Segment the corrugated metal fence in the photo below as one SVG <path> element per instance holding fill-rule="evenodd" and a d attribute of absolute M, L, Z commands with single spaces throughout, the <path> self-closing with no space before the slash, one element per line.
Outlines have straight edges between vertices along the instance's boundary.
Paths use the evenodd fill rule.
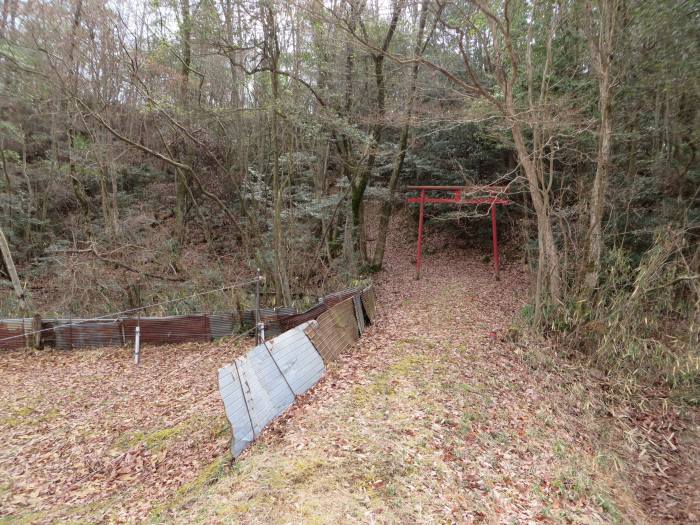
<path fill-rule="evenodd" d="M 255 310 L 246 310 L 240 313 L 232 312 L 162 317 L 124 317 L 113 319 L 42 319 L 39 333 L 41 346 L 65 350 L 79 348 L 131 345 L 134 341 L 136 327 L 140 326 L 141 343 L 157 345 L 190 342 L 206 342 L 238 333 L 241 328 L 255 325 Z M 317 305 L 302 313 L 290 307 L 260 309 L 260 317 L 265 326 L 266 337 L 274 337 L 309 320 L 315 319 L 343 300 L 362 293 L 362 288 L 353 288 L 324 296 Z M 0 320 L 0 350 L 21 348 L 32 345 L 38 328 L 32 318 Z"/>
<path fill-rule="evenodd" d="M 219 369 L 219 387 L 227 416 L 232 428 L 231 450 L 235 458 L 262 432 L 263 428 L 293 404 L 297 395 L 303 394 L 316 384 L 325 373 L 326 366 L 352 347 L 362 334 L 366 325 L 373 322 L 375 314 L 375 302 L 374 291 L 371 287 L 348 290 L 327 296 L 323 301 L 306 312 L 283 318 L 282 325 L 291 326 L 278 336 L 255 347 L 246 354 L 237 358 L 231 364 Z"/>

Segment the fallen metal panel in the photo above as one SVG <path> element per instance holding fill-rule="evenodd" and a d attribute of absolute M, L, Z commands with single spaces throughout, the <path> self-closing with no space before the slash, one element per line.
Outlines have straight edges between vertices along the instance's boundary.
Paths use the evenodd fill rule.
<path fill-rule="evenodd" d="M 283 330 L 289 330 L 306 322 L 317 318 L 329 309 L 329 305 L 325 303 L 319 303 L 308 310 L 302 313 L 281 319 L 280 323 Z"/>
<path fill-rule="evenodd" d="M 362 289 L 361 287 L 352 288 L 328 294 L 322 298 L 322 301 L 330 306 L 333 306 L 347 299 L 348 298 L 361 293 Z"/>
<path fill-rule="evenodd" d="M 296 395 L 301 395 L 318 382 L 325 372 L 325 365 L 319 353 L 304 332 L 305 328 L 316 321 L 310 321 L 284 333 L 277 337 L 265 343 L 286 381 Z"/>
<path fill-rule="evenodd" d="M 245 396 L 244 396 L 239 374 L 235 362 L 219 370 L 219 387 L 227 418 L 229 420 L 232 430 L 231 449 L 234 457 L 238 456 L 255 438 Z"/>
<path fill-rule="evenodd" d="M 376 312 L 376 301 L 373 286 L 370 286 L 364 289 L 361 294 L 362 302 L 365 312 L 371 324 L 373 323 L 375 318 Z"/>
<path fill-rule="evenodd" d="M 352 298 L 338 304 L 319 317 L 316 324 L 308 327 L 305 332 L 323 358 L 328 363 L 337 360 L 340 354 L 349 349 L 359 338 L 358 327 Z"/>
<path fill-rule="evenodd" d="M 292 404 L 294 400 L 294 394 L 285 382 L 265 347 L 260 344 L 247 354 L 236 359 L 233 364 L 221 369 L 219 374 L 220 392 L 232 430 L 232 454 L 236 457 L 256 438 L 268 423 Z"/>
<path fill-rule="evenodd" d="M 364 333 L 365 329 L 365 317 L 363 309 L 360 295 L 355 295 L 352 299 L 357 323 L 360 335 L 360 336 Z"/>
<path fill-rule="evenodd" d="M 304 333 L 307 325 L 303 325 L 268 342 L 255 347 L 244 356 L 237 358 L 234 363 L 219 370 L 219 386 L 228 419 L 233 431 L 232 446 L 232 454 L 236 457 L 255 439 L 269 422 L 287 409 L 294 402 L 295 396 L 302 394 L 318 382 L 325 372 L 324 363 L 316 350 Z"/>
<path fill-rule="evenodd" d="M 292 404 L 295 397 L 293 392 L 278 369 L 267 348 L 263 345 L 259 345 L 248 352 L 246 356 L 237 358 L 239 370 L 244 387 L 243 391 L 246 398 L 248 408 L 256 435 L 260 433 L 268 423 Z"/>

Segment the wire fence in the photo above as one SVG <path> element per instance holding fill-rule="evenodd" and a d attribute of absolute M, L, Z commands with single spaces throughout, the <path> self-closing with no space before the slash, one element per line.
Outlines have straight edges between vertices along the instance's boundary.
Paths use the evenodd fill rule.
<path fill-rule="evenodd" d="M 30 347 L 38 348 L 47 346 L 65 350 L 76 348 L 132 345 L 135 337 L 135 328 L 139 325 L 141 333 L 141 342 L 152 344 L 165 344 L 195 341 L 208 341 L 236 333 L 238 328 L 242 328 L 242 312 L 231 311 L 217 314 L 201 314 L 157 317 L 144 315 L 146 312 L 194 299 L 246 287 L 259 282 L 259 278 L 173 299 L 90 318 L 64 318 L 42 319 L 38 317 L 0 320 L 0 350 Z"/>
<path fill-rule="evenodd" d="M 304 322 L 315 318 L 339 302 L 358 292 L 361 288 L 353 288 L 321 297 L 318 303 L 305 312 L 299 313 L 294 307 L 259 308 L 260 296 L 259 284 L 262 278 L 258 278 L 215 289 L 157 303 L 91 318 L 25 318 L 0 320 L 0 350 L 15 349 L 30 347 L 38 348 L 51 347 L 61 350 L 96 347 L 125 346 L 135 344 L 137 331 L 140 344 L 158 345 L 191 342 L 207 342 L 237 334 L 249 327 L 263 323 L 266 337 L 274 337 Z M 200 313 L 172 316 L 145 316 L 146 312 L 199 297 L 209 296 L 256 284 L 256 309 L 242 309 L 239 303 L 236 309 L 211 313 Z"/>

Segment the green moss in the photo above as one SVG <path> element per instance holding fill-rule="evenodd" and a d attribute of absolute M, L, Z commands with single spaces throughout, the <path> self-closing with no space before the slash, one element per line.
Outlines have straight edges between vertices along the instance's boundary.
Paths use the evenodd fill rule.
<path fill-rule="evenodd" d="M 9 415 L 1 419 L 0 420 L 0 425 L 5 426 L 12 428 L 23 425 L 24 423 L 28 422 L 27 417 L 35 412 L 35 408 L 27 406 L 15 409 L 9 411 Z"/>
<path fill-rule="evenodd" d="M 50 421 L 56 418 L 61 414 L 57 409 L 51 409 L 42 415 L 38 415 L 38 412 L 36 408 L 31 406 L 25 406 L 15 409 L 9 410 L 9 415 L 1 419 L 0 420 L 0 425 L 12 428 L 25 425 L 31 426 Z"/>
<path fill-rule="evenodd" d="M 116 443 L 116 447 L 121 450 L 127 450 L 143 443 L 148 450 L 157 451 L 162 450 L 168 443 L 179 437 L 192 429 L 205 422 L 202 416 L 194 416 L 174 426 L 156 430 L 150 432 L 138 431 L 127 434 L 121 438 Z M 212 435 L 217 436 L 227 431 L 228 427 L 224 419 L 217 421 L 217 424 L 212 429 Z M 208 417 L 206 423 L 210 424 Z"/>
<path fill-rule="evenodd" d="M 405 357 L 390 367 L 388 373 L 389 375 L 406 376 L 412 373 L 420 372 L 431 366 L 432 360 L 427 356 L 418 354 L 414 354 Z"/>
<path fill-rule="evenodd" d="M 184 429 L 180 424 L 174 427 L 161 429 L 151 432 L 145 432 L 139 431 L 128 434 L 122 438 L 117 443 L 118 449 L 129 449 L 134 447 L 143 443 L 147 449 L 156 451 L 160 450 L 171 440 L 183 433 Z"/>
<path fill-rule="evenodd" d="M 231 459 L 229 454 L 225 454 L 203 468 L 193 480 L 180 486 L 172 497 L 166 502 L 154 508 L 151 513 L 149 520 L 152 523 L 166 523 L 165 519 L 165 515 L 169 510 L 174 509 L 183 505 L 188 501 L 199 496 L 208 487 L 212 485 L 222 478 L 227 471 Z"/>
<path fill-rule="evenodd" d="M 111 497 L 84 504 L 69 507 L 61 511 L 58 515 L 50 514 L 46 512 L 30 512 L 25 514 L 4 516 L 0 517 L 0 525 L 26 525 L 39 522 L 63 523 L 73 525 L 82 524 L 86 525 L 99 522 L 108 521 L 105 517 L 116 501 L 117 496 Z M 71 516 L 80 516 L 78 519 Z"/>
<path fill-rule="evenodd" d="M 47 515 L 43 512 L 31 512 L 26 514 L 20 515 L 10 515 L 0 516 L 0 525 L 26 525 L 40 521 Z"/>

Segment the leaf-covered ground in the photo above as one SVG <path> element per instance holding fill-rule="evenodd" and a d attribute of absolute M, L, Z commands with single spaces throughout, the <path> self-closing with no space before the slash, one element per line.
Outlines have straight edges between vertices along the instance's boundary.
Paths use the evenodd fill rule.
<path fill-rule="evenodd" d="M 57 351 L 3 352 L 0 358 L 0 522 L 19 523 L 49 523 L 68 518 L 86 523 L 135 520 L 148 516 L 159 502 L 170 499 L 183 487 L 198 480 L 221 463 L 228 446 L 229 430 L 218 394 L 216 370 L 251 345 L 250 339 L 206 345 L 200 344 L 144 348 L 140 366 L 134 366 L 131 349 Z"/>
<path fill-rule="evenodd" d="M 0 497 L 3 513 L 14 513 L 10 520 L 47 521 L 61 517 L 88 522 L 117 521 L 172 523 L 364 523 L 691 522 L 698 519 L 698 461 L 696 412 L 650 406 L 643 414 L 607 399 L 604 378 L 557 359 L 549 349 L 509 342 L 509 329 L 526 296 L 526 276 L 517 263 L 509 264 L 497 283 L 482 252 L 459 249 L 454 240 L 440 236 L 428 237 L 423 278 L 415 281 L 409 225 L 397 224 L 388 249 L 386 271 L 378 275 L 379 318 L 355 349 L 233 464 L 226 453 L 228 432 L 215 389 L 215 369 L 241 351 L 239 347 L 194 346 L 150 350 L 142 367 L 134 368 L 125 350 L 27 356 L 15 354 L 1 356 L 3 418 L 0 429 L 3 446 Z M 100 407 L 89 422 L 56 432 L 51 429 Z M 26 445 L 27 439 L 46 438 L 38 444 Z"/>

